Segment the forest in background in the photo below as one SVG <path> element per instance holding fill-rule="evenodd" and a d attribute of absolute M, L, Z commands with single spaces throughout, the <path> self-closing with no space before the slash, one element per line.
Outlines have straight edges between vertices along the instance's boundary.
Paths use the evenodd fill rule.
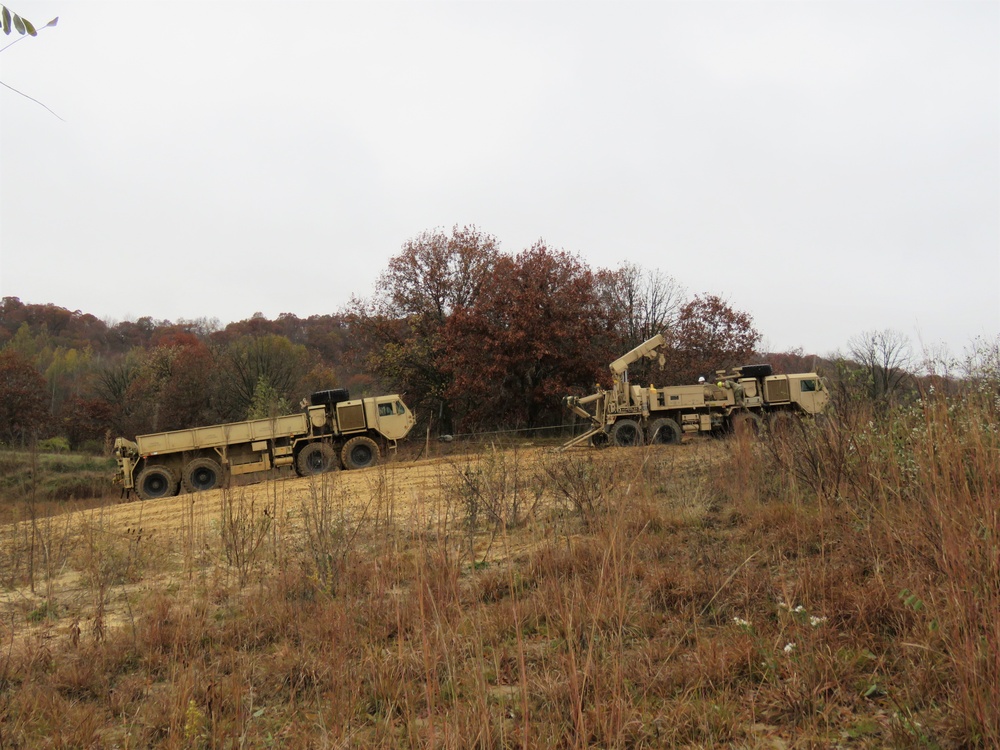
<path fill-rule="evenodd" d="M 926 355 L 918 361 L 905 336 L 891 330 L 863 332 L 849 342 L 849 355 L 828 362 L 800 351 L 762 354 L 752 316 L 712 294 L 689 295 L 682 283 L 661 271 L 626 263 L 615 269 L 592 269 L 579 256 L 538 243 L 516 254 L 501 252 L 496 238 L 473 227 L 455 227 L 449 232 L 434 229 L 409 240 L 389 262 L 371 296 L 355 298 L 336 312 L 302 318 L 287 312 L 272 320 L 260 314 L 222 326 L 216 319 L 155 320 L 150 317 L 114 322 L 52 304 L 28 304 L 13 296 L 0 300 L 0 442 L 14 446 L 38 440 L 55 449 L 104 451 L 113 437 L 290 413 L 310 391 L 346 386 L 354 397 L 398 391 L 435 434 L 560 425 L 565 419 L 561 397 L 592 392 L 595 383 L 608 384 L 608 363 L 659 331 L 668 338 L 667 363 L 661 373 L 646 363 L 632 368 L 635 381 L 668 385 L 689 383 L 718 369 L 766 358 L 780 373 L 815 369 L 877 401 L 888 402 L 914 385 L 913 374 L 973 374 L 996 363 L 997 341 L 973 341 L 962 362 Z"/>

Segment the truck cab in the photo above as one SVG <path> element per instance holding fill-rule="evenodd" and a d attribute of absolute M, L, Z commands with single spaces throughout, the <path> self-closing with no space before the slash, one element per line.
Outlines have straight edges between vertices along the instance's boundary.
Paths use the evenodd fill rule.
<path fill-rule="evenodd" d="M 415 417 L 404 403 L 399 395 L 377 397 L 369 400 L 367 407 L 369 413 L 369 422 L 388 440 L 399 440 L 406 436 L 415 424 Z"/>
<path fill-rule="evenodd" d="M 364 432 L 370 429 L 374 430 L 387 440 L 393 442 L 404 438 L 416 423 L 414 415 L 403 402 L 399 394 L 390 395 L 343 401 L 336 404 L 336 426 L 339 433 L 345 435 Z"/>
<path fill-rule="evenodd" d="M 818 414 L 826 408 L 830 401 L 830 395 L 821 378 L 814 373 L 789 375 L 792 399 L 798 403 L 804 413 L 813 415 Z"/>
<path fill-rule="evenodd" d="M 815 415 L 823 411 L 829 403 L 830 399 L 829 392 L 820 377 L 815 373 L 799 373 L 799 374 L 767 376 L 764 380 L 764 391 L 766 403 L 771 406 L 790 405 L 795 404 L 806 414 Z"/>

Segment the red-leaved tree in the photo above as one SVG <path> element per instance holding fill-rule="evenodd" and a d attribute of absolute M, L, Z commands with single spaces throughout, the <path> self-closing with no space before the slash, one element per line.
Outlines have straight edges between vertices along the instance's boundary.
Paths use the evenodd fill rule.
<path fill-rule="evenodd" d="M 176 345 L 176 353 L 171 362 L 169 377 L 162 382 L 159 392 L 159 429 L 166 430 L 180 429 L 218 421 L 218 416 L 212 409 L 212 389 L 215 364 L 213 354 L 205 344 L 195 339 Z"/>
<path fill-rule="evenodd" d="M 594 345 L 607 330 L 607 321 L 595 288 L 593 273 L 579 258 L 564 251 L 553 251 L 540 242 L 515 257 L 500 256 L 489 284 L 483 288 L 474 304 L 455 309 L 443 331 L 443 370 L 452 378 L 447 393 L 466 418 L 462 429 L 484 426 L 531 427 L 562 419 L 561 398 L 573 388 L 590 388 L 608 362 L 608 352 Z"/>
<path fill-rule="evenodd" d="M 493 283 L 498 253 L 496 239 L 473 227 L 455 226 L 450 235 L 438 230 L 424 233 L 404 244 L 401 252 L 390 260 L 388 268 L 379 281 L 377 293 L 371 301 L 355 300 L 346 318 L 352 329 L 356 350 L 367 353 L 365 364 L 385 387 L 405 393 L 408 403 L 421 417 L 431 415 L 438 430 L 452 431 L 454 406 L 450 388 L 451 376 L 443 367 L 444 358 L 442 333 L 449 318 L 457 310 L 476 306 L 484 289 Z"/>
<path fill-rule="evenodd" d="M 736 310 L 718 296 L 706 294 L 697 296 L 681 308 L 676 324 L 667 332 L 668 346 L 663 384 L 693 384 L 701 374 L 711 378 L 716 370 L 749 363 L 761 338 L 749 313 Z"/>
<path fill-rule="evenodd" d="M 0 351 L 0 438 L 10 443 L 23 443 L 32 439 L 45 427 L 48 416 L 45 380 L 26 357 L 14 349 L 8 347 Z"/>
<path fill-rule="evenodd" d="M 111 434 L 114 416 L 112 406 L 102 398 L 94 397 L 73 397 L 66 402 L 63 411 L 62 423 L 64 432 L 73 450 L 88 449 L 103 449 L 107 438 L 113 439 L 116 435 Z"/>

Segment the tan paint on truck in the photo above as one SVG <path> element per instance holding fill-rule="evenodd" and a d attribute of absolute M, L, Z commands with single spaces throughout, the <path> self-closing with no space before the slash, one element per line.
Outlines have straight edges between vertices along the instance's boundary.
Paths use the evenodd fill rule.
<path fill-rule="evenodd" d="M 667 342 L 659 333 L 611 364 L 612 386 L 610 390 L 599 389 L 587 397 L 568 396 L 564 400 L 567 407 L 591 423 L 590 430 L 561 446 L 566 448 L 589 441 L 598 446 L 611 441 L 621 445 L 633 445 L 645 442 L 678 442 L 683 433 L 720 431 L 733 428 L 745 420 L 758 425 L 764 416 L 779 413 L 809 415 L 820 414 L 828 405 L 831 397 L 817 373 L 773 374 L 769 365 L 752 365 L 714 373 L 716 382 L 693 385 L 660 387 L 632 385 L 628 380 L 628 365 L 644 358 L 658 360 L 662 369 L 664 361 L 662 351 Z"/>
<path fill-rule="evenodd" d="M 126 491 L 135 489 L 143 500 L 174 495 L 182 485 L 192 492 L 223 485 L 228 476 L 268 470 L 275 467 L 293 466 L 301 476 L 337 468 L 363 468 L 379 462 L 383 448 L 394 449 L 397 441 L 406 438 L 416 420 L 398 394 L 350 400 L 346 391 L 328 391 L 313 395 L 314 404 L 298 414 L 214 425 L 137 436 L 134 442 L 120 437 L 114 442 L 118 469 L 116 477 Z M 337 402 L 316 404 L 316 396 L 338 393 Z"/>

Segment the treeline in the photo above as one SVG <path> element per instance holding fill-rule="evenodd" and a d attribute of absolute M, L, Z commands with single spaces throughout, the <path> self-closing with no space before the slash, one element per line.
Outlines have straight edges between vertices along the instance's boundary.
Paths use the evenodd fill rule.
<path fill-rule="evenodd" d="M 74 448 L 101 449 L 109 437 L 265 416 L 297 409 L 299 400 L 313 390 L 343 386 L 356 395 L 398 390 L 436 432 L 537 426 L 556 423 L 564 417 L 559 400 L 569 392 L 586 392 L 607 378 L 607 363 L 660 330 L 671 332 L 673 358 L 664 372 L 642 376 L 684 382 L 701 372 L 747 359 L 760 339 L 750 317 L 709 294 L 689 299 L 678 281 L 662 273 L 626 263 L 616 270 L 592 269 L 577 256 L 539 243 L 515 255 L 500 252 L 497 240 L 473 227 L 427 232 L 407 242 L 390 261 L 371 298 L 356 298 L 338 312 L 303 319 L 287 313 L 272 321 L 260 315 L 224 326 L 205 318 L 173 322 L 149 318 L 111 323 L 87 313 L 6 298 L 0 304 L 0 438 L 15 445 L 36 437 Z"/>
<path fill-rule="evenodd" d="M 0 306 L 0 410 L 0 441 L 19 445 L 36 438 L 49 440 L 54 447 L 103 450 L 109 438 L 293 411 L 304 392 L 353 383 L 351 373 L 335 368 L 342 360 L 344 327 L 337 316 L 317 316 L 304 320 L 288 314 L 271 321 L 259 316 L 222 327 L 215 320 L 155 321 L 149 318 L 110 324 L 84 313 L 68 311 L 53 305 L 28 305 L 8 296 Z"/>
<path fill-rule="evenodd" d="M 632 368 L 633 381 L 665 385 L 694 382 L 699 375 L 752 360 L 761 338 L 750 315 L 709 294 L 690 296 L 678 281 L 660 271 L 626 263 L 615 269 L 592 269 L 579 256 L 538 243 L 514 255 L 500 251 L 497 239 L 473 227 L 456 227 L 450 232 L 430 230 L 408 241 L 389 262 L 371 297 L 356 298 L 336 313 L 300 318 L 287 312 L 272 320 L 259 315 L 223 326 L 205 317 L 174 322 L 149 318 L 112 323 L 50 304 L 25 304 L 13 296 L 0 301 L 0 441 L 16 445 L 40 438 L 55 446 L 102 450 L 111 438 L 295 411 L 301 398 L 315 390 L 345 386 L 356 396 L 399 391 L 434 433 L 557 425 L 565 418 L 561 397 L 592 392 L 596 382 L 608 386 L 608 363 L 656 333 L 665 332 L 669 346 L 663 372 L 646 363 Z M 906 340 L 890 331 L 866 333 L 852 341 L 850 358 L 827 364 L 800 352 L 767 355 L 780 372 L 819 368 L 875 400 L 887 401 L 906 388 L 913 363 Z"/>

